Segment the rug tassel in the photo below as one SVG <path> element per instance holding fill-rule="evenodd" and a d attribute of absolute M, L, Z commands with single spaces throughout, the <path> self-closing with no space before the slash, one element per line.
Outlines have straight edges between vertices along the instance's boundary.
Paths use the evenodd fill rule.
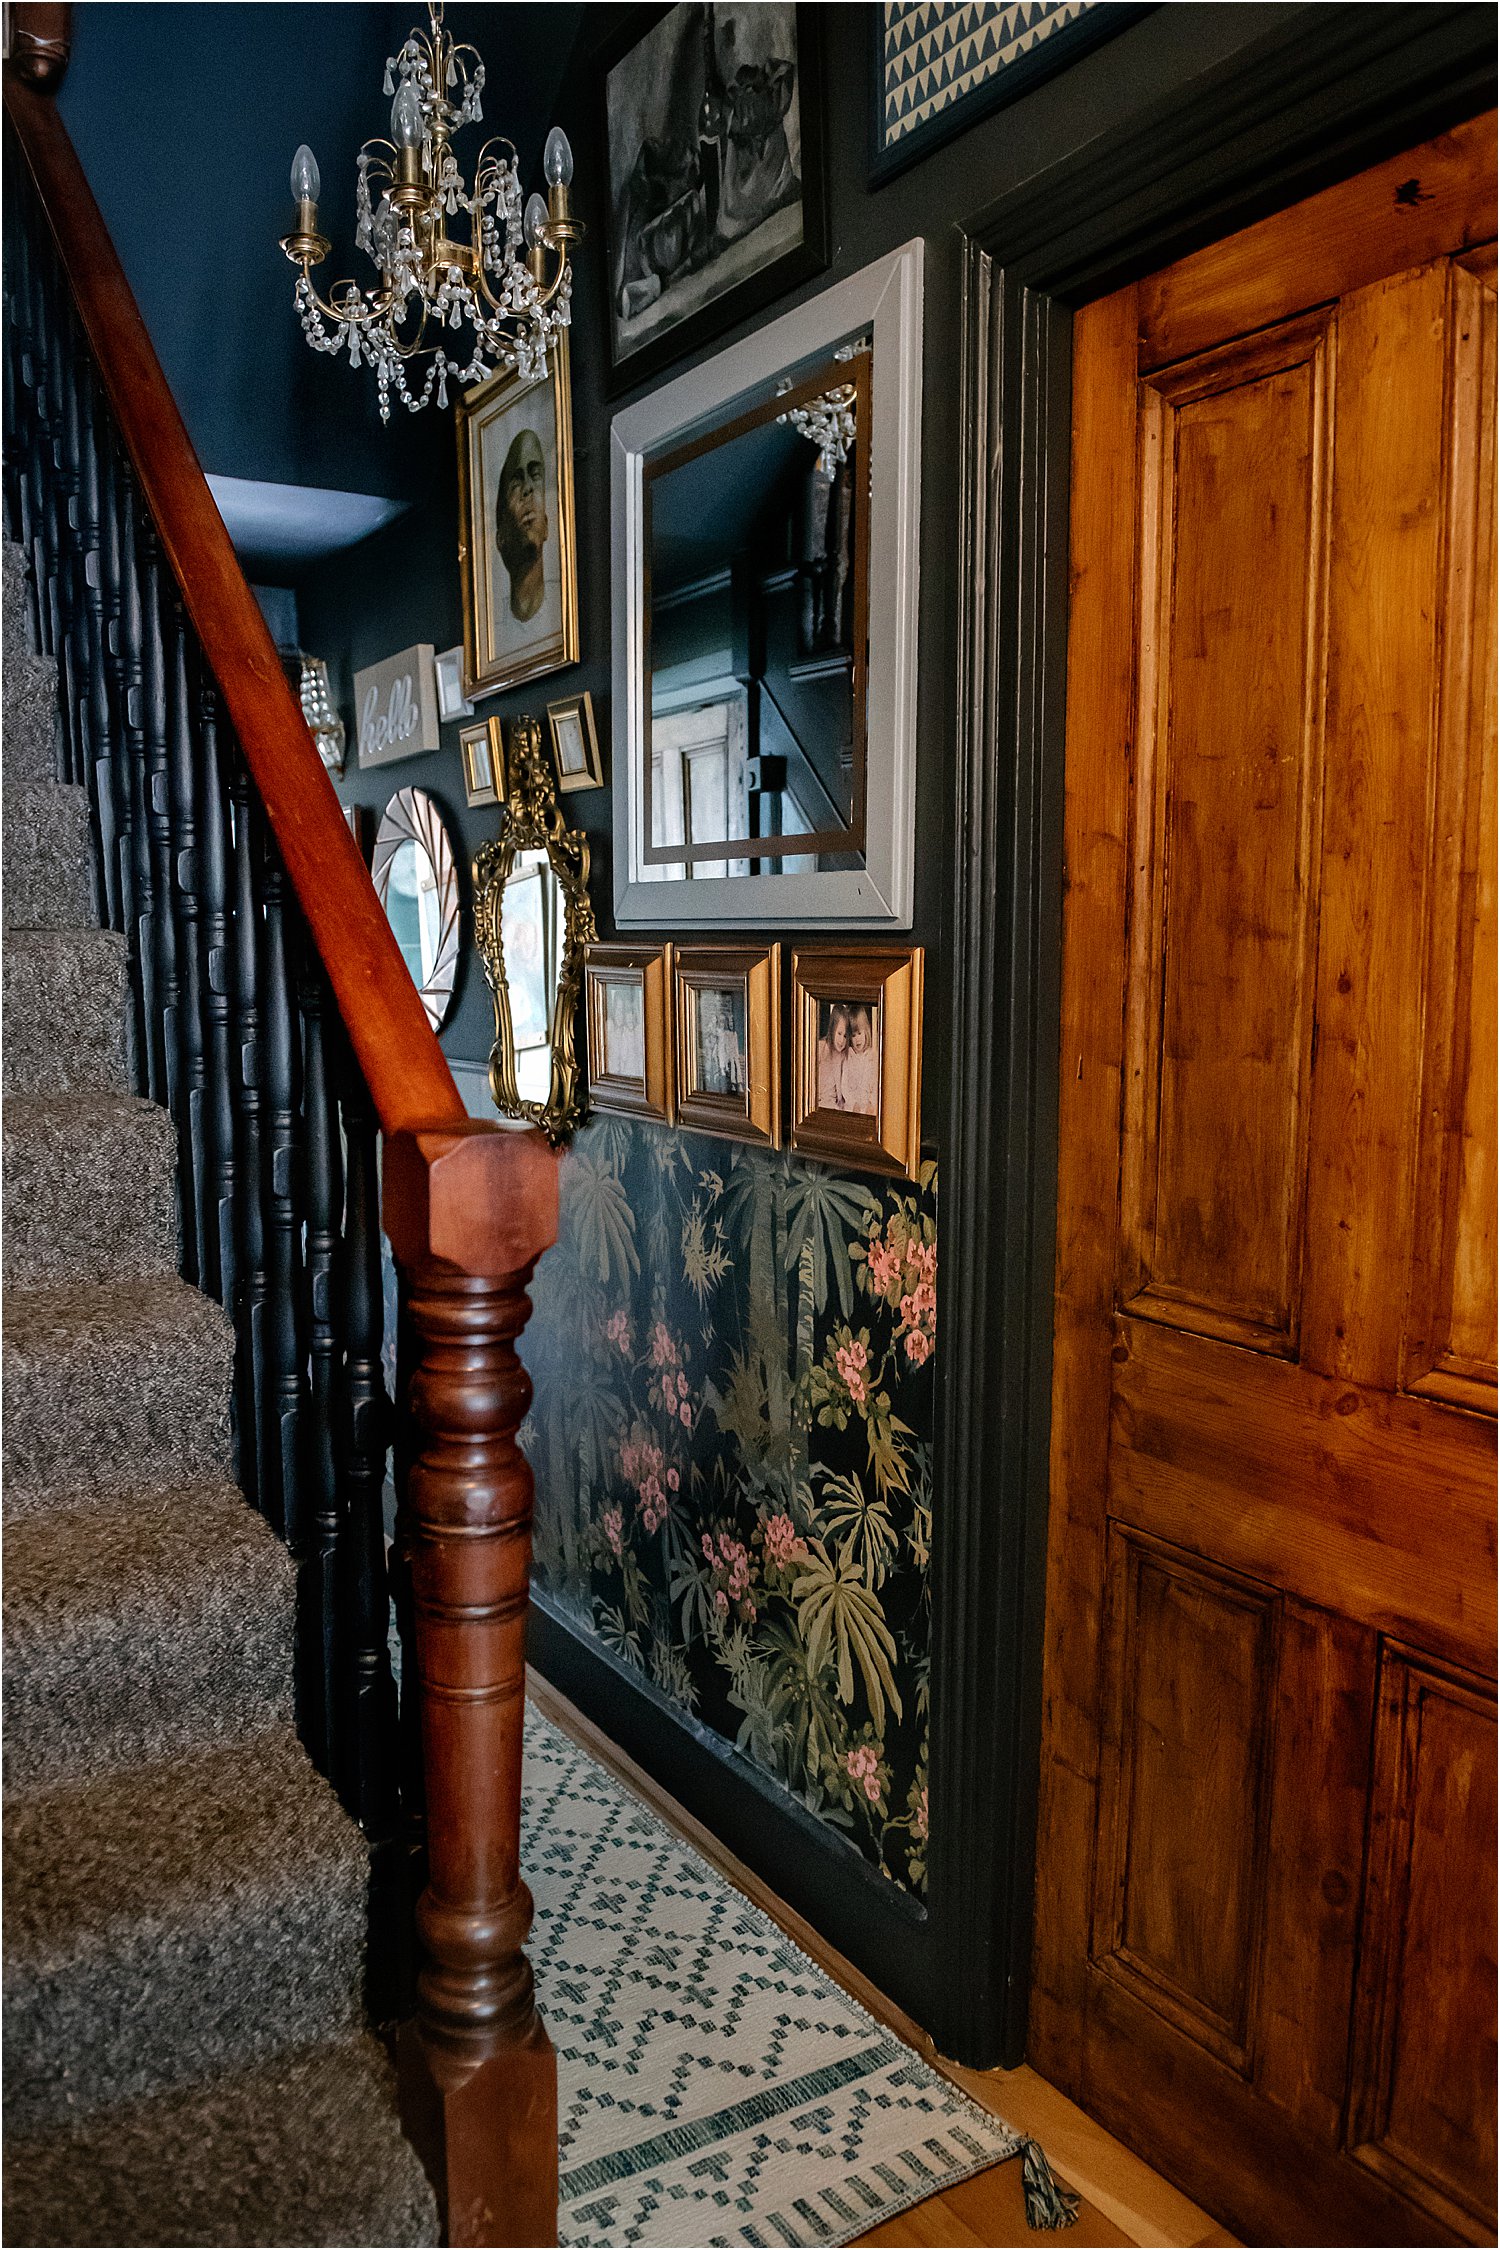
<path fill-rule="evenodd" d="M 1026 2221 L 1029 2228 L 1038 2231 L 1057 2231 L 1077 2224 L 1080 2198 L 1057 2181 L 1039 2143 L 1032 2138 L 1023 2143 L 1023 2186 Z"/>

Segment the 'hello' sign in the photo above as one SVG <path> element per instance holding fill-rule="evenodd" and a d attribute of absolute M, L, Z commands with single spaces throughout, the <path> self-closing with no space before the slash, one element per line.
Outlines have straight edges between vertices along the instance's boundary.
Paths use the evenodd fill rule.
<path fill-rule="evenodd" d="M 439 748 L 439 720 L 436 692 L 433 644 L 418 644 L 354 675 L 358 763 L 361 768 L 394 762 Z"/>

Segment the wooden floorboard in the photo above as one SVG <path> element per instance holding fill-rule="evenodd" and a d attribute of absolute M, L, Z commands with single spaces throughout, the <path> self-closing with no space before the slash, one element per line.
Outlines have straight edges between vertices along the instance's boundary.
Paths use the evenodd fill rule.
<path fill-rule="evenodd" d="M 1237 2246 L 1237 2239 L 1031 2069 L 970 2071 L 937 2054 L 929 2038 L 601 1732 L 535 1672 L 528 1669 L 528 1691 L 539 1710 L 631 1791 L 779 1926 L 835 1982 L 978 2104 L 1042 2145 L 1057 2176 L 1082 2197 L 1078 2224 L 1061 2235 L 1035 2232 L 1026 2226 L 1020 2159 L 994 2166 L 900 2214 L 859 2239 L 861 2244 L 932 2250 L 1052 2243 L 1060 2250 L 1089 2250 L 1092 2245 L 1138 2244 L 1142 2250 L 1200 2250 L 1200 2246 Z"/>

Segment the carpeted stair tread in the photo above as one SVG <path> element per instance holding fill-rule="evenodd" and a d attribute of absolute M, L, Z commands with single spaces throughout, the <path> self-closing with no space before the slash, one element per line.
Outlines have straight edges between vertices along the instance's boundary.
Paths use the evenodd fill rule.
<path fill-rule="evenodd" d="M 0 547 L 0 663 L 7 674 L 13 662 L 19 663 L 35 654 L 29 610 L 28 580 L 29 574 L 23 550 L 13 541 L 6 540 Z"/>
<path fill-rule="evenodd" d="M 233 1331 L 221 1308 L 174 1276 L 94 1285 L 4 1290 L 3 1443 L 6 1515 L 140 1490 L 163 1490 L 230 1471 L 229 1403 Z"/>
<path fill-rule="evenodd" d="M 7 646 L 0 685 L 0 772 L 7 787 L 49 784 L 57 780 L 58 715 L 59 711 L 56 660 L 35 655 L 28 647 L 13 654 Z"/>
<path fill-rule="evenodd" d="M 435 2202 L 419 2161 L 398 2130 L 394 2075 L 379 2043 L 367 2035 L 289 2053 L 263 2066 L 73 2120 L 41 2139 L 8 2135 L 4 2214 L 5 2238 L 15 2245 L 437 2244 L 439 2236 Z"/>
<path fill-rule="evenodd" d="M 4 1810 L 4 2021 L 7 2131 L 38 2129 L 59 2116 L 149 2094 L 270 2056 L 293 2041 L 339 2037 L 360 2027 L 368 1864 L 363 1840 L 289 1728 L 267 1730 L 232 1746 L 140 1765 L 86 1783 L 7 1797 Z"/>
<path fill-rule="evenodd" d="M 126 1092 L 130 1089 L 125 1033 L 129 994 L 126 942 L 122 935 L 98 928 L 67 931 L 19 931 L 6 935 L 3 951 L 3 1085 L 5 1094 Z"/>
<path fill-rule="evenodd" d="M 4 929 L 59 929 L 91 926 L 98 918 L 94 910 L 87 792 L 80 786 L 54 784 L 6 787 L 3 831 Z"/>
<path fill-rule="evenodd" d="M 165 1109 L 131 1095 L 99 1095 L 83 1100 L 65 1094 L 8 1098 L 3 1111 L 3 1163 L 6 1201 L 5 1268 L 8 1284 L 48 1286 L 174 1273 L 179 1257 L 175 1127 Z"/>
<path fill-rule="evenodd" d="M 54 1787 L 125 1766 L 231 1741 L 246 1731 L 290 1722 L 294 1581 L 286 1549 L 228 1481 L 32 1516 L 7 1524 L 4 1541 L 5 1786 L 8 1792 Z"/>

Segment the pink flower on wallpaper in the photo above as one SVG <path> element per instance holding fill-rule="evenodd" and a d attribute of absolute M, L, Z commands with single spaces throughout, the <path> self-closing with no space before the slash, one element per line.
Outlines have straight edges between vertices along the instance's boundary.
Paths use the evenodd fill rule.
<path fill-rule="evenodd" d="M 928 1790 L 925 1785 L 921 1790 L 913 1814 L 913 1834 L 918 1841 L 926 1841 L 928 1836 Z"/>
<path fill-rule="evenodd" d="M 902 1260 L 899 1248 L 879 1238 L 871 1238 L 868 1252 L 868 1269 L 871 1282 L 876 1291 L 883 1293 L 901 1276 Z"/>
<path fill-rule="evenodd" d="M 602 1523 L 605 1537 L 613 1553 L 618 1560 L 623 1557 L 623 1513 L 619 1507 L 609 1507 L 603 1512 Z"/>
<path fill-rule="evenodd" d="M 920 1330 L 912 1330 L 904 1337 L 904 1348 L 909 1361 L 916 1366 L 922 1365 L 931 1356 L 934 1346 L 931 1336 Z"/>
<path fill-rule="evenodd" d="M 692 1426 L 692 1409 L 690 1403 L 684 1400 L 677 1409 L 678 1416 L 683 1427 L 690 1430 Z"/>
<path fill-rule="evenodd" d="M 676 1493 L 680 1487 L 680 1475 L 677 1467 L 669 1467 L 666 1472 L 666 1481 L 669 1491 Z"/>
<path fill-rule="evenodd" d="M 879 1763 L 874 1748 L 869 1745 L 862 1745 L 846 1754 L 842 1762 L 847 1773 L 863 1791 L 870 1803 L 877 1802 L 880 1795 Z"/>
<path fill-rule="evenodd" d="M 835 1348 L 834 1356 L 836 1368 L 856 1407 L 862 1405 L 866 1399 L 868 1387 L 866 1376 L 868 1361 L 867 1345 L 862 1341 L 856 1339 Z"/>
<path fill-rule="evenodd" d="M 681 1353 L 666 1324 L 658 1320 L 653 1325 L 651 1334 L 650 1355 L 653 1366 L 660 1368 L 675 1367 L 680 1363 Z"/>
<path fill-rule="evenodd" d="M 791 1519 L 784 1514 L 777 1514 L 768 1519 L 764 1528 L 764 1544 L 768 1560 L 777 1567 L 786 1568 L 795 1560 L 807 1556 L 808 1550 L 805 1541 L 798 1535 Z"/>
<path fill-rule="evenodd" d="M 620 1467 L 624 1478 L 640 1492 L 648 1479 L 661 1477 L 665 1468 L 665 1458 L 662 1448 L 640 1430 L 638 1424 L 630 1437 L 620 1447 Z"/>
<path fill-rule="evenodd" d="M 606 1338 L 623 1354 L 628 1356 L 632 1347 L 632 1335 L 629 1317 L 625 1309 L 619 1309 L 610 1317 L 605 1327 Z"/>
<path fill-rule="evenodd" d="M 934 1302 L 937 1264 L 937 1243 L 924 1243 L 913 1240 L 908 1243 L 906 1254 L 906 1262 L 909 1272 L 914 1274 L 917 1281 L 934 1292 Z"/>
<path fill-rule="evenodd" d="M 715 1591 L 714 1600 L 714 1607 L 721 1614 L 727 1614 L 729 1606 L 728 1598 L 723 1588 Z"/>

